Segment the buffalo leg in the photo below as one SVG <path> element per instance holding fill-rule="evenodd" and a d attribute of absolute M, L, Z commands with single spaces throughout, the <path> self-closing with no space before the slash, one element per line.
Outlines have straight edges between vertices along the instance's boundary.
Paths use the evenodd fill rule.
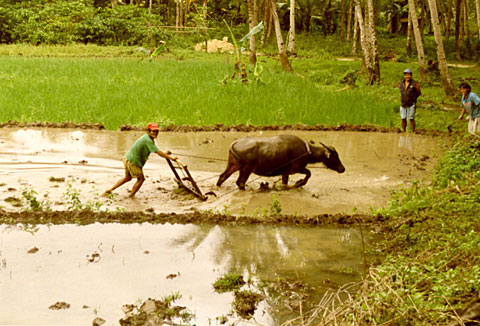
<path fill-rule="evenodd" d="M 252 171 L 253 170 L 247 167 L 245 168 L 241 168 L 240 171 L 239 176 L 236 182 L 237 185 L 239 189 L 244 190 L 245 190 L 245 185 Z"/>
<path fill-rule="evenodd" d="M 305 168 L 297 172 L 300 173 L 305 174 L 305 178 L 302 179 L 297 181 L 295 184 L 296 189 L 297 188 L 302 186 L 306 184 L 308 180 L 311 176 L 311 172 L 307 169 Z"/>
<path fill-rule="evenodd" d="M 289 175 L 288 174 L 284 174 L 283 176 L 282 174 L 282 183 L 284 186 L 288 186 Z"/>
<path fill-rule="evenodd" d="M 219 186 L 220 187 L 231 175 L 238 170 L 238 165 L 235 159 L 232 154 L 230 154 L 226 170 L 221 174 L 217 182 L 217 186 Z"/>

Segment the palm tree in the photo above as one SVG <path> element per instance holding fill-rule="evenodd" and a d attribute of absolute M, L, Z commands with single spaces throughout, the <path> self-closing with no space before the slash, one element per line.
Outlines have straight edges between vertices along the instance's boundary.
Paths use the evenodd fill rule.
<path fill-rule="evenodd" d="M 281 63 L 284 70 L 289 72 L 293 72 L 293 70 L 289 62 L 288 58 L 286 54 L 284 43 L 281 31 L 281 28 L 277 11 L 277 7 L 276 0 L 270 0 L 271 2 L 272 13 L 275 30 L 277 41 L 278 50 Z"/>
<path fill-rule="evenodd" d="M 258 23 L 258 9 L 257 0 L 248 0 L 247 4 L 248 4 L 249 25 L 249 29 L 252 30 Z M 257 36 L 253 35 L 250 38 L 250 51 L 249 62 L 251 65 L 255 65 L 257 60 L 256 59 L 256 37 Z"/>
<path fill-rule="evenodd" d="M 425 60 L 424 50 L 421 36 L 419 27 L 417 14 L 416 10 L 415 1 L 413 0 L 408 0 L 409 9 L 409 13 L 411 20 L 415 39 L 418 57 L 420 68 L 420 80 L 424 80 L 427 74 L 427 68 Z"/>
<path fill-rule="evenodd" d="M 476 0 L 475 2 L 476 6 L 476 13 L 477 19 L 478 33 L 479 41 L 478 39 L 479 48 L 480 46 L 480 0 Z"/>
<path fill-rule="evenodd" d="M 296 54 L 295 30 L 295 0 L 290 0 L 290 27 L 289 34 L 288 49 L 289 53 L 294 54 Z"/>
<path fill-rule="evenodd" d="M 364 61 L 367 69 L 368 83 L 370 85 L 380 81 L 380 73 L 378 55 L 378 50 L 376 38 L 376 34 L 374 20 L 374 15 L 373 0 L 368 0 L 366 9 L 368 22 L 364 21 L 361 7 L 360 0 L 355 0 L 355 5 L 356 17 L 358 21 L 358 25 L 360 30 L 360 37 L 361 45 L 364 55 Z"/>
<path fill-rule="evenodd" d="M 449 73 L 443 45 L 442 37 L 440 29 L 440 25 L 438 16 L 438 12 L 436 4 L 436 0 L 428 0 L 429 5 L 431 14 L 432 28 L 433 28 L 436 45 L 437 53 L 437 58 L 438 60 L 440 73 L 446 95 L 448 96 L 452 96 L 456 93 Z"/>

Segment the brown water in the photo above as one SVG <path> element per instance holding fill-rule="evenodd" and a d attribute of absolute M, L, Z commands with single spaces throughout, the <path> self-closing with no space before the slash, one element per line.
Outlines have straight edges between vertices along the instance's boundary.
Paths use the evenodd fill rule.
<path fill-rule="evenodd" d="M 319 296 L 325 289 L 325 283 L 334 288 L 348 282 L 359 280 L 361 268 L 361 239 L 358 231 L 346 229 L 304 228 L 260 226 L 236 227 L 216 226 L 131 224 L 93 224 L 85 226 L 68 225 L 52 226 L 41 225 L 36 229 L 25 230 L 23 226 L 0 226 L 0 325 L 90 325 L 97 316 L 107 321 L 106 325 L 118 325 L 118 320 L 124 316 L 121 307 L 125 304 L 132 304 L 151 298 L 159 299 L 178 292 L 183 296 L 176 304 L 185 306 L 197 316 L 192 325 L 219 325 L 215 318 L 230 313 L 233 297 L 230 292 L 219 294 L 214 291 L 212 284 L 225 273 L 232 272 L 243 274 L 245 280 L 288 278 L 302 281 L 317 289 Z M 255 325 L 279 325 L 278 315 L 272 314 L 267 301 L 261 301 L 254 317 Z M 49 310 L 50 306 L 58 302 L 67 302 L 71 308 L 64 310 Z M 166 276 L 170 274 L 179 275 L 171 280 Z"/>
<path fill-rule="evenodd" d="M 0 204 L 8 209 L 18 209 L 3 201 L 9 197 L 22 198 L 22 190 L 36 190 L 39 198 L 55 209 L 63 209 L 72 205 L 72 195 L 68 193 L 69 186 L 78 193 L 82 204 L 102 204 L 104 209 L 144 210 L 151 207 L 156 212 L 187 212 L 192 210 L 226 212 L 237 214 L 264 214 L 269 211 L 274 199 L 279 201 L 282 213 L 289 214 L 312 215 L 327 213 L 369 212 L 372 207 L 381 207 L 390 199 L 390 189 L 428 177 L 441 151 L 436 138 L 406 134 L 349 132 L 309 132 L 287 131 L 306 140 L 321 141 L 336 148 L 347 171 L 343 175 L 324 168 L 320 164 L 312 166 L 312 177 L 303 188 L 263 193 L 258 191 L 261 182 L 269 182 L 270 186 L 281 178 L 259 178 L 252 174 L 245 192 L 238 190 L 235 184 L 238 173 L 233 174 L 219 189 L 214 185 L 227 162 L 190 157 L 195 156 L 226 160 L 230 143 L 236 139 L 247 135 L 259 137 L 276 135 L 278 131 L 244 133 L 228 132 L 161 133 L 156 142 L 160 149 L 172 151 L 186 164 L 203 192 L 214 191 L 218 197 L 210 196 L 205 202 L 173 192 L 177 187 L 166 161 L 156 155 L 151 156 L 144 169 L 147 179 L 134 200 L 127 197 L 133 181 L 115 191 L 116 195 L 113 203 L 98 196 L 124 175 L 121 158 L 142 132 L 131 132 L 55 129 L 14 129 L 5 128 L 0 130 Z M 290 177 L 290 184 L 303 177 L 303 174 Z M 50 177 L 65 178 L 66 182 L 52 182 Z"/>

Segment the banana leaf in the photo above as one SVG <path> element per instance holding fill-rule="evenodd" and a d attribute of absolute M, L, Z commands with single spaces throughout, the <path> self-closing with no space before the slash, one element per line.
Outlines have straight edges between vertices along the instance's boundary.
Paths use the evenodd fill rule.
<path fill-rule="evenodd" d="M 250 30 L 248 34 L 247 34 L 239 41 L 240 43 L 246 41 L 244 40 L 250 39 L 251 36 L 256 34 L 260 32 L 264 29 L 264 25 L 262 20 L 261 22 Z"/>

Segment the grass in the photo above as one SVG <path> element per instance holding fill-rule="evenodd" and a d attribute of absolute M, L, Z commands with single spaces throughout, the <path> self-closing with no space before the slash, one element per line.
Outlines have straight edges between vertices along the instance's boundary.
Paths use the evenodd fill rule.
<path fill-rule="evenodd" d="M 369 89 L 356 89 L 339 92 L 314 80 L 296 75 L 278 72 L 274 69 L 266 69 L 262 76 L 263 83 L 247 85 L 231 82 L 223 86 L 219 82 L 232 71 L 232 65 L 225 62 L 227 58 L 218 56 L 218 62 L 166 59 L 152 62 L 130 58 L 115 59 L 81 58 L 39 58 L 1 57 L 0 89 L 3 95 L 1 106 L 3 120 L 58 122 L 69 121 L 79 123 L 102 123 L 109 129 L 115 129 L 124 124 L 143 125 L 152 120 L 163 125 L 171 124 L 182 125 L 209 125 L 219 123 L 230 125 L 243 123 L 257 125 L 300 123 L 313 125 L 318 124 L 337 124 L 341 123 L 360 124 L 370 123 L 387 126 L 393 125 L 395 118 L 391 105 L 377 101 L 377 95 Z"/>
<path fill-rule="evenodd" d="M 445 325 L 454 319 L 458 321 L 458 325 L 468 324 L 465 320 L 460 322 L 461 311 L 473 300 L 477 300 L 480 289 L 480 239 L 478 235 L 480 228 L 480 141 L 472 137 L 458 138 L 456 145 L 449 150 L 438 165 L 430 185 L 420 186 L 415 183 L 410 187 L 396 192 L 392 201 L 387 207 L 377 212 L 385 218 L 383 233 L 387 239 L 375 249 L 385 257 L 376 265 L 371 267 L 368 274 L 357 288 L 343 289 L 336 293 L 330 292 L 305 320 L 310 322 L 290 323 L 301 325 Z M 339 304 L 340 295 L 348 299 Z"/>
<path fill-rule="evenodd" d="M 349 46 L 329 38 L 322 38 L 315 44 L 309 39 L 299 43 L 299 56 L 291 59 L 296 74 L 283 73 L 277 59 L 270 56 L 271 46 L 265 48 L 265 55 L 258 57 L 264 69 L 258 80 L 246 85 L 229 80 L 225 86 L 220 81 L 233 72 L 233 56 L 228 54 L 207 54 L 186 49 L 174 49 L 151 62 L 133 47 L 102 47 L 91 45 L 45 46 L 11 45 L 0 46 L 0 90 L 3 96 L 0 105 L 2 111 L 1 122 L 12 120 L 31 122 L 35 121 L 50 122 L 101 123 L 109 129 L 118 129 L 122 124 L 143 125 L 152 120 L 163 125 L 204 125 L 221 124 L 279 125 L 295 123 L 335 125 L 343 123 L 354 124 L 372 124 L 382 126 L 398 126 L 399 93 L 397 87 L 405 67 L 411 67 L 416 75 L 419 67 L 416 63 L 381 62 L 382 83 L 375 87 L 366 87 L 359 58 L 351 57 L 355 61 L 339 61 L 334 57 L 348 54 Z M 419 98 L 419 109 L 417 113 L 418 128 L 444 129 L 459 113 L 442 110 L 445 100 L 451 106 L 460 99 L 445 99 L 439 79 L 432 78 L 422 83 L 423 96 Z M 478 83 L 475 77 L 480 68 L 474 67 L 470 69 L 451 68 L 452 77 L 456 83 L 470 78 L 474 91 Z M 354 71 L 357 77 L 356 87 L 350 88 L 340 82 L 347 71 Z M 251 70 L 248 77 L 254 78 Z"/>

